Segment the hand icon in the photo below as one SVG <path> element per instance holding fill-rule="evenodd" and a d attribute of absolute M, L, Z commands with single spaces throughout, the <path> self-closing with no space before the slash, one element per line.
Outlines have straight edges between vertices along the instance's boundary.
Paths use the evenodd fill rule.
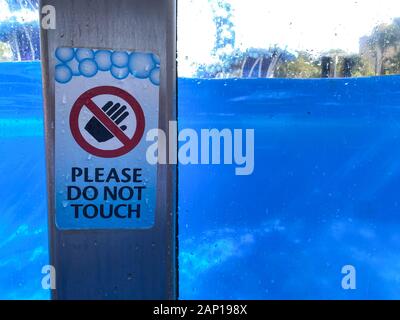
<path fill-rule="evenodd" d="M 86 125 L 84 129 L 88 132 L 99 142 L 105 142 L 113 138 L 114 136 L 94 115 Z M 115 104 L 111 101 L 107 102 L 102 108 L 102 109 L 107 116 L 118 126 L 129 114 L 128 112 L 124 112 L 127 108 L 126 106 L 122 106 L 118 103 Z M 127 130 L 127 126 L 123 125 L 119 128 L 123 131 Z"/>

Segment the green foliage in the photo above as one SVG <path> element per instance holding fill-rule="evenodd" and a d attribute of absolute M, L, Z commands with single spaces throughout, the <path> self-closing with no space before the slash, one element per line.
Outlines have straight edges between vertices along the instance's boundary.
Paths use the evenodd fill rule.
<path fill-rule="evenodd" d="M 381 24 L 375 27 L 368 41 L 371 48 L 378 48 L 384 51 L 400 41 L 400 21 L 397 17 L 392 24 Z"/>
<path fill-rule="evenodd" d="M 276 71 L 275 76 L 279 78 L 316 78 L 320 77 L 321 72 L 319 64 L 319 61 L 307 52 L 301 51 L 296 53 L 298 54 L 297 58 L 291 61 L 287 61 L 279 66 Z"/>
<path fill-rule="evenodd" d="M 352 62 L 351 64 L 351 68 L 352 76 L 355 77 L 359 77 L 372 76 L 376 73 L 374 73 L 374 69 L 370 62 L 359 54 L 355 54 L 348 57 Z"/>
<path fill-rule="evenodd" d="M 234 25 L 232 21 L 233 16 L 232 13 L 232 7 L 228 0 L 208 0 L 209 4 L 211 8 L 213 15 L 213 21 L 215 25 L 216 29 L 215 42 L 213 52 L 213 54 L 219 56 L 221 49 L 223 52 L 225 48 L 233 49 L 235 45 L 235 38 Z"/>
<path fill-rule="evenodd" d="M 377 25 L 363 43 L 359 54 L 351 54 L 341 49 L 331 49 L 317 56 L 305 51 L 299 51 L 294 54 L 290 53 L 284 48 L 275 47 L 240 49 L 235 46 L 235 33 L 233 21 L 232 7 L 228 0 L 208 0 L 213 13 L 213 19 L 216 29 L 215 43 L 212 53 L 215 63 L 199 65 L 195 76 L 202 78 L 259 77 L 296 78 L 318 78 L 322 76 L 322 59 L 331 61 L 326 70 L 329 77 L 359 77 L 386 74 L 400 74 L 400 17 L 394 19 L 392 23 Z"/>
<path fill-rule="evenodd" d="M 400 52 L 398 52 L 392 57 L 388 58 L 384 60 L 384 68 L 383 72 L 385 75 L 396 74 L 400 74 Z"/>
<path fill-rule="evenodd" d="M 1 42 L 0 43 L 0 62 L 5 61 L 10 61 L 12 56 L 10 47 L 5 43 Z"/>
<path fill-rule="evenodd" d="M 375 58 L 375 72 L 377 75 L 386 74 L 398 74 L 400 59 L 399 53 L 400 41 L 400 18 L 395 18 L 391 24 L 381 24 L 375 27 L 372 33 L 368 38 L 367 43 L 370 50 L 371 56 Z"/>
<path fill-rule="evenodd" d="M 250 77 L 252 76 L 247 74 L 244 76 L 242 73 L 242 68 L 248 59 L 252 59 L 254 64 L 256 64 L 257 59 L 264 59 L 265 66 L 268 66 L 274 62 L 276 63 L 276 67 L 272 68 L 274 77 L 279 67 L 279 66 L 295 59 L 295 56 L 290 53 L 286 50 L 278 47 L 271 47 L 266 49 L 260 48 L 250 48 L 244 51 L 238 49 L 234 49 L 232 53 L 220 55 L 217 63 L 199 66 L 196 73 L 196 77 L 203 78 L 215 78 Z"/>

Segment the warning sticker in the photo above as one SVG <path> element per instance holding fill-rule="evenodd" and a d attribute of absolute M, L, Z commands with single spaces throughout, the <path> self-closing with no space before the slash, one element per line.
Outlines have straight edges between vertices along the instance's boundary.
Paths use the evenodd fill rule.
<path fill-rule="evenodd" d="M 70 127 L 72 135 L 80 146 L 88 152 L 99 157 L 110 158 L 121 156 L 131 151 L 140 141 L 143 135 L 145 126 L 145 117 L 142 108 L 135 98 L 125 91 L 116 87 L 104 86 L 91 89 L 81 95 L 73 106 L 70 115 Z M 82 111 L 86 107 L 94 115 L 86 124 L 82 130 L 79 125 L 79 118 Z M 111 100 L 104 104 L 104 106 L 98 106 L 92 99 L 105 94 Z M 114 141 L 115 149 L 103 149 L 101 145 L 114 138 L 118 139 L 120 143 Z M 131 129 L 137 127 L 130 138 L 125 132 L 130 125 Z M 95 139 L 100 146 L 91 145 L 90 137 Z M 118 126 L 124 121 L 128 124 L 124 125 Z M 121 101 L 122 98 L 122 103 L 112 101 Z M 90 136 L 86 139 L 85 135 Z M 122 143 L 122 146 L 117 146 Z"/>
<path fill-rule="evenodd" d="M 138 229 L 151 228 L 154 224 L 156 199 L 157 167 L 146 162 L 146 147 L 144 138 L 147 131 L 158 127 L 160 62 L 157 56 L 151 53 L 85 49 L 87 48 L 58 48 L 55 53 L 56 64 L 55 73 L 55 176 L 56 224 L 59 229 L 69 230 L 80 229 Z"/>

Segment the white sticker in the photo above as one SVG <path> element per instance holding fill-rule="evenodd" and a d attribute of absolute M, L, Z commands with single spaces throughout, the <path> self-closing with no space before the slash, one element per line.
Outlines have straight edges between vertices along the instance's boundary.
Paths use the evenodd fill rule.
<path fill-rule="evenodd" d="M 154 224 L 156 199 L 157 165 L 147 164 L 145 138 L 147 131 L 158 127 L 159 99 L 160 59 L 154 54 L 148 53 L 77 48 L 58 48 L 55 53 L 56 62 L 55 73 L 55 179 L 56 224 L 59 229 L 67 230 L 86 229 L 138 229 L 151 228 Z"/>

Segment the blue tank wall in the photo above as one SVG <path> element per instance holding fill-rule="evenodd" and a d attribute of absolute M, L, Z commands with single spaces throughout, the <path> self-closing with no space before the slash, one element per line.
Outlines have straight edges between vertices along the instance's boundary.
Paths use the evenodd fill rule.
<path fill-rule="evenodd" d="M 233 166 L 180 166 L 179 182 L 180 236 L 180 282 L 182 298 L 330 299 L 341 298 L 400 298 L 400 234 L 399 230 L 400 144 L 400 76 L 380 78 L 297 80 L 266 79 L 252 80 L 179 80 L 179 128 L 255 128 L 255 170 L 252 176 L 235 176 Z M 0 65 L 0 213 L 0 298 L 48 298 L 48 293 L 40 288 L 41 269 L 48 261 L 47 248 L 45 175 L 40 68 L 39 63 L 4 64 Z M 347 292 L 341 288 L 341 267 L 349 263 L 357 268 L 357 290 Z"/>
<path fill-rule="evenodd" d="M 0 63 L 0 190 L 0 299 L 44 299 L 49 297 L 48 292 L 41 289 L 41 268 L 48 263 L 45 170 L 41 76 L 39 63 Z"/>
<path fill-rule="evenodd" d="M 183 298 L 238 298 L 293 299 L 400 298 L 399 204 L 400 182 L 400 77 L 381 78 L 294 80 L 269 79 L 216 81 L 180 80 L 179 89 L 180 127 L 255 128 L 255 170 L 253 175 L 245 177 L 234 176 L 232 167 L 202 166 L 180 167 L 180 186 L 181 290 Z M 355 266 L 357 271 L 357 291 L 344 291 L 341 286 L 341 267 L 349 264 Z"/>

